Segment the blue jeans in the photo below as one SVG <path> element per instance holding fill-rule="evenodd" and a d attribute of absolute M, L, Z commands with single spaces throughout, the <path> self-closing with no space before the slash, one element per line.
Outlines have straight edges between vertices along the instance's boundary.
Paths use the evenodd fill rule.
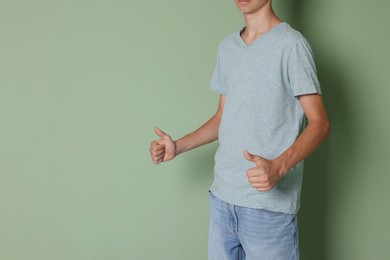
<path fill-rule="evenodd" d="M 296 214 L 289 214 L 274 212 L 266 210 L 241 207 L 227 203 L 217 198 L 210 191 L 210 219 L 208 249 L 208 254 L 209 260 L 299 260 L 298 234 L 297 219 Z"/>

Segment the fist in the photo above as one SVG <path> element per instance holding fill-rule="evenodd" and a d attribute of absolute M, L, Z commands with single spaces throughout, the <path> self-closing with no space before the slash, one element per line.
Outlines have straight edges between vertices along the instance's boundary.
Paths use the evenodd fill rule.
<path fill-rule="evenodd" d="M 244 157 L 249 161 L 255 163 L 255 167 L 249 169 L 246 173 L 248 180 L 252 187 L 259 191 L 265 192 L 271 190 L 276 184 L 282 176 L 279 172 L 280 172 L 278 166 L 274 161 L 266 159 L 257 155 L 250 154 L 246 149 L 244 152 Z"/>
<path fill-rule="evenodd" d="M 158 140 L 153 141 L 150 145 L 150 153 L 153 163 L 158 164 L 162 162 L 168 161 L 173 159 L 176 155 L 176 146 L 174 142 L 170 136 L 156 127 L 155 132 L 159 138 Z"/>

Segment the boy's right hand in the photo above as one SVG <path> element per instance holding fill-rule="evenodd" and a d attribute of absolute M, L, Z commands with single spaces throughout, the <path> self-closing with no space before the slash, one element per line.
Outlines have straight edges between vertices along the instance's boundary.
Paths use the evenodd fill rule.
<path fill-rule="evenodd" d="M 150 145 L 150 152 L 153 163 L 158 164 L 162 162 L 165 162 L 174 159 L 176 155 L 176 145 L 175 143 L 170 136 L 162 131 L 157 127 L 155 128 L 155 132 L 160 138 L 157 140 L 153 141 Z"/>

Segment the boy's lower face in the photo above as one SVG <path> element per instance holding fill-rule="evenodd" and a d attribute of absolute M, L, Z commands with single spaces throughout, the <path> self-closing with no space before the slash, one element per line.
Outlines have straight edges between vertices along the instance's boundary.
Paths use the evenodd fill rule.
<path fill-rule="evenodd" d="M 235 3 L 241 12 L 245 14 L 253 13 L 260 9 L 267 4 L 271 2 L 271 0 L 234 0 Z"/>

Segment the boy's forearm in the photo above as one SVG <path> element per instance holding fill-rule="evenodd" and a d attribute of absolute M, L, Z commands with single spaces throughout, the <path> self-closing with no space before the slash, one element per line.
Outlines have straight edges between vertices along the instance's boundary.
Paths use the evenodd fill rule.
<path fill-rule="evenodd" d="M 176 147 L 176 156 L 187 151 L 209 143 L 214 141 L 218 139 L 218 134 L 221 116 L 217 114 L 211 118 L 203 125 L 195 131 L 186 135 L 183 137 L 175 141 Z"/>
<path fill-rule="evenodd" d="M 293 167 L 298 163 L 306 158 L 317 149 L 324 140 L 328 137 L 329 133 L 329 122 L 313 122 L 308 124 L 308 125 L 298 138 L 293 145 L 274 160 L 279 166 L 280 174 L 284 175 Z"/>

